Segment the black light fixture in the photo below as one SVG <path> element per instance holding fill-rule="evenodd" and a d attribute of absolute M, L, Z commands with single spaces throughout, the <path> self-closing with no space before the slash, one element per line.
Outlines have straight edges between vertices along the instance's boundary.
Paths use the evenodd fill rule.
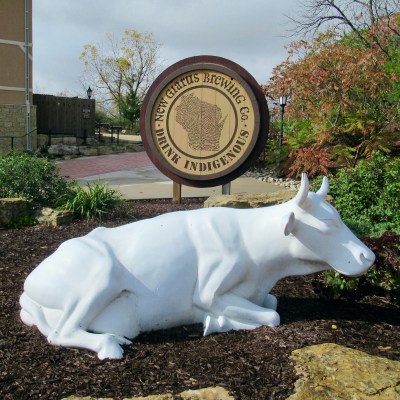
<path fill-rule="evenodd" d="M 89 86 L 87 90 L 87 95 L 88 99 L 91 99 L 92 93 L 93 91 L 90 86 Z"/>
<path fill-rule="evenodd" d="M 282 96 L 279 98 L 279 102 L 281 110 L 281 128 L 279 140 L 279 146 L 282 146 L 283 142 L 283 136 L 284 130 L 283 132 L 284 120 L 284 115 L 285 107 L 287 103 L 287 98 L 286 96 Z"/>

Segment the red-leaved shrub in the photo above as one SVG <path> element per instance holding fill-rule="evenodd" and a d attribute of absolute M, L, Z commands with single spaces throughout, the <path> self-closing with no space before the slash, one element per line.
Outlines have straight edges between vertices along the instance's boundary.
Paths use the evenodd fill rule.
<path fill-rule="evenodd" d="M 327 150 L 320 146 L 314 146 L 312 147 L 304 147 L 290 151 L 289 158 L 290 165 L 288 173 L 288 176 L 294 177 L 299 177 L 303 171 L 304 172 L 307 173 L 310 178 L 316 175 L 328 175 L 328 169 L 334 165 L 330 159 L 330 155 Z"/>

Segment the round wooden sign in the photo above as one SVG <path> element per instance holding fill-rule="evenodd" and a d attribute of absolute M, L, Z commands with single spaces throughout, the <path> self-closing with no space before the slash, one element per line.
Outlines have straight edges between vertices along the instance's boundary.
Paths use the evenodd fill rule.
<path fill-rule="evenodd" d="M 220 185 L 229 182 L 244 173 L 259 155 L 264 146 L 268 135 L 269 115 L 265 97 L 260 87 L 251 75 L 241 67 L 229 60 L 213 56 L 199 56 L 183 60 L 166 69 L 155 81 L 146 95 L 141 111 L 141 134 L 147 153 L 155 165 L 166 175 L 175 181 L 190 186 L 204 187 Z"/>

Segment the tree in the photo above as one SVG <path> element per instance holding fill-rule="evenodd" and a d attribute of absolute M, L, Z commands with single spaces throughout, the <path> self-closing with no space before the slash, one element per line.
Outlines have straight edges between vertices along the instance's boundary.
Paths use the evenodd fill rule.
<path fill-rule="evenodd" d="M 141 102 L 138 98 L 133 90 L 129 90 L 125 98 L 125 101 L 121 104 L 121 108 L 120 108 L 122 116 L 127 120 L 131 122 L 131 125 L 140 118 Z"/>
<path fill-rule="evenodd" d="M 347 33 L 352 32 L 366 48 L 377 47 L 384 53 L 386 57 L 391 58 L 387 48 L 387 42 L 385 37 L 388 33 L 396 36 L 400 38 L 400 28 L 397 24 L 393 23 L 400 11 L 400 0 L 306 0 L 302 5 L 303 13 L 297 18 L 289 18 L 295 23 L 294 34 L 310 34 L 314 37 L 328 28 L 331 30 L 336 30 Z M 387 29 L 382 29 L 382 25 L 385 25 Z M 376 28 L 380 25 L 379 29 Z"/>
<path fill-rule="evenodd" d="M 288 142 L 294 150 L 291 154 L 297 170 L 301 169 L 298 158 L 307 159 L 304 155 L 310 153 L 304 150 L 314 146 L 315 159 L 327 161 L 326 154 L 315 153 L 319 149 L 329 152 L 337 165 L 354 166 L 360 157 L 368 157 L 376 150 L 389 151 L 395 128 L 394 122 L 398 120 L 400 99 L 392 95 L 400 80 L 398 72 L 392 61 L 388 62 L 386 53 L 376 46 L 366 47 L 355 32 L 344 34 L 331 29 L 308 41 L 304 40 L 292 44 L 289 50 L 289 57 L 274 70 L 272 78 L 265 88 L 266 95 L 274 99 L 283 94 L 290 96 L 291 100 L 286 110 Z M 386 48 L 393 58 L 398 53 L 399 41 L 394 29 L 389 29 L 385 18 L 374 28 L 376 32 L 392 32 L 385 40 Z"/>
<path fill-rule="evenodd" d="M 135 108 L 139 107 L 148 89 L 160 71 L 161 65 L 159 59 L 160 44 L 156 42 L 151 33 L 140 33 L 134 30 L 126 29 L 122 40 L 117 40 L 108 34 L 107 48 L 90 44 L 85 45 L 80 57 L 84 63 L 85 69 L 84 73 L 86 81 L 93 84 L 97 100 L 104 102 L 105 107 L 112 113 L 116 114 L 120 117 L 138 118 L 138 112 L 131 113 L 126 111 L 135 104 Z"/>

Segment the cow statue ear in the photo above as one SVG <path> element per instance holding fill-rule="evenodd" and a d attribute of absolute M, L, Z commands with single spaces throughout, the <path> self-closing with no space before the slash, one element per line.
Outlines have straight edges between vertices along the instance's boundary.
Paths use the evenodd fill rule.
<path fill-rule="evenodd" d="M 281 222 L 281 227 L 283 231 L 285 236 L 288 236 L 293 231 L 295 224 L 295 216 L 293 212 L 290 212 L 282 217 Z"/>

